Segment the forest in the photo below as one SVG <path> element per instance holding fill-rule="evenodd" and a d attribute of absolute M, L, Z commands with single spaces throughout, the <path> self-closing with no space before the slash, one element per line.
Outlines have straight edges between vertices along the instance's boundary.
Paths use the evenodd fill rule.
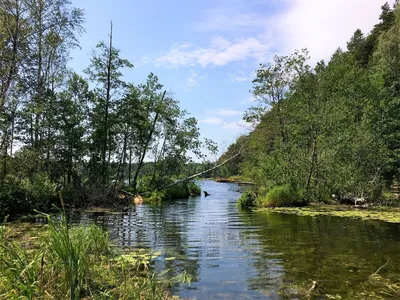
<path fill-rule="evenodd" d="M 212 140 L 201 139 L 196 119 L 180 108 L 178 100 L 169 92 L 165 91 L 157 76 L 151 73 L 144 83 L 136 85 L 124 80 L 123 71 L 134 67 L 132 63 L 120 56 L 120 50 L 114 47 L 120 37 L 113 37 L 112 22 L 109 31 L 104 33 L 105 40 L 93 46 L 94 52 L 81 76 L 67 67 L 72 49 L 79 47 L 79 37 L 85 30 L 83 26 L 85 16 L 82 10 L 72 7 L 69 0 L 7 0 L 0 3 L 0 215 L 29 212 L 33 208 L 45 210 L 58 200 L 57 191 L 62 191 L 66 206 L 79 207 L 112 204 L 116 203 L 116 191 L 123 187 L 132 192 L 152 192 L 180 177 L 187 162 L 204 157 L 205 149 L 216 150 Z M 200 192 L 191 182 L 194 191 L 185 182 L 170 192 L 186 196 L 189 192 Z M 155 197 L 165 197 L 159 193 Z"/>
<path fill-rule="evenodd" d="M 217 175 L 230 176 L 239 175 L 254 182 L 258 187 L 256 191 L 246 195 L 249 205 L 256 199 L 259 206 L 278 206 L 303 205 L 313 202 L 328 202 L 354 203 L 354 199 L 381 204 L 398 204 L 398 186 L 400 179 L 400 44 L 400 8 L 396 3 L 393 8 L 387 3 L 383 5 L 379 21 L 367 35 L 357 29 L 347 44 L 347 49 L 338 49 L 333 53 L 329 62 L 321 61 L 312 66 L 307 50 L 296 51 L 290 56 L 276 56 L 272 62 L 260 65 L 253 83 L 252 91 L 257 103 L 246 112 L 244 120 L 255 125 L 255 130 L 237 140 L 219 160 L 223 160 L 242 149 L 242 154 L 223 167 Z"/>

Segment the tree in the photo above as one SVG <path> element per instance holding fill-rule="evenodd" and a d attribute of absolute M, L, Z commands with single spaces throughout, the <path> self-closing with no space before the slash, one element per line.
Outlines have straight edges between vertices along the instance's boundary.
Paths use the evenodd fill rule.
<path fill-rule="evenodd" d="M 115 105 L 121 95 L 122 88 L 126 87 L 126 83 L 122 79 L 121 68 L 131 68 L 134 66 L 127 60 L 119 57 L 120 50 L 113 47 L 113 28 L 111 22 L 111 28 L 109 38 L 109 43 L 107 46 L 104 42 L 100 42 L 96 47 L 98 52 L 93 55 L 90 66 L 84 71 L 89 75 L 89 79 L 97 84 L 95 106 L 92 120 L 94 128 L 94 132 L 92 136 L 93 143 L 97 146 L 93 148 L 92 159 L 92 163 L 96 165 L 97 156 L 100 156 L 101 166 L 101 183 L 106 184 L 109 178 L 109 166 L 112 154 L 112 139 L 110 133 L 110 129 L 113 125 L 113 121 L 112 116 L 115 111 Z M 101 153 L 96 153 L 98 148 Z"/>
<path fill-rule="evenodd" d="M 58 112 L 56 116 L 57 131 L 55 155 L 60 165 L 60 170 L 57 174 L 62 174 L 64 178 L 64 184 L 72 184 L 72 177 L 78 178 L 76 163 L 84 164 L 83 159 L 87 152 L 87 139 L 88 124 L 87 120 L 89 105 L 91 103 L 93 96 L 89 89 L 88 83 L 76 73 L 72 73 L 69 79 L 65 90 L 58 95 L 57 108 Z"/>

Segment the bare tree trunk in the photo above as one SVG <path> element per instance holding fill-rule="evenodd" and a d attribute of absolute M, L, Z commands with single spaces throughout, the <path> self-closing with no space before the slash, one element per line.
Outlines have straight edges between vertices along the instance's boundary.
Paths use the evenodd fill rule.
<path fill-rule="evenodd" d="M 107 150 L 108 148 L 108 139 L 109 141 L 108 134 L 109 126 L 108 122 L 109 116 L 109 109 L 111 98 L 111 79 L 112 58 L 112 53 L 113 31 L 113 24 L 111 21 L 111 25 L 109 39 L 109 53 L 107 69 L 107 74 L 106 97 L 105 109 L 104 124 L 104 136 L 102 154 L 102 179 L 104 184 L 107 180 L 108 176 L 108 161 L 106 161 Z"/>
<path fill-rule="evenodd" d="M 130 147 L 129 160 L 128 175 L 128 185 L 131 186 L 131 175 L 132 159 L 132 147 Z"/>
<path fill-rule="evenodd" d="M 43 91 L 42 64 L 42 46 L 43 32 L 42 27 L 43 29 L 42 19 L 43 5 L 43 1 L 38 1 L 40 7 L 39 10 L 40 14 L 38 18 L 39 19 L 38 42 L 38 46 L 37 53 L 38 57 L 37 68 L 38 66 L 37 73 L 37 79 L 36 77 L 37 83 L 36 100 L 35 115 L 34 138 L 34 148 L 38 150 L 39 144 L 39 134 L 40 112 L 39 110 L 40 102 L 44 100 L 42 99 L 43 95 Z"/>
<path fill-rule="evenodd" d="M 124 165 L 126 149 L 127 139 L 128 135 L 127 132 L 124 132 L 124 138 L 123 147 L 120 160 L 118 166 L 116 178 L 114 185 L 114 189 L 116 188 L 117 182 L 118 182 L 120 178 L 121 166 Z"/>
<path fill-rule="evenodd" d="M 318 158 L 317 145 L 317 137 L 318 133 L 316 131 L 313 137 L 313 146 L 312 153 L 311 164 L 308 176 L 306 187 L 306 197 L 308 196 L 310 188 L 312 175 L 313 174 L 316 167 L 317 162 Z"/>

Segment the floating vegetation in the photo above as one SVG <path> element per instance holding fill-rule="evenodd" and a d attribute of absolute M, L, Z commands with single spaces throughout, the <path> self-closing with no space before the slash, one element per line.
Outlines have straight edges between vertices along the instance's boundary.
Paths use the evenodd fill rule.
<path fill-rule="evenodd" d="M 285 207 L 267 208 L 257 209 L 257 211 L 277 212 L 278 213 L 294 214 L 302 216 L 314 216 L 325 215 L 341 217 L 356 218 L 361 218 L 367 220 L 381 220 L 387 222 L 396 223 L 400 223 L 400 208 L 384 207 L 376 207 L 365 209 L 359 209 L 354 207 L 339 205 L 314 205 L 316 206 L 296 207 Z"/>

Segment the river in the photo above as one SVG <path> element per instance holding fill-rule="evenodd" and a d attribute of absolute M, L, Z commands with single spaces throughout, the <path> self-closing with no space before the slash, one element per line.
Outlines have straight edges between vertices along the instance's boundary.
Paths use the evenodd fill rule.
<path fill-rule="evenodd" d="M 198 299 L 296 299 L 304 298 L 305 292 L 311 288 L 313 281 L 317 282 L 316 289 L 310 292 L 310 299 L 374 299 L 379 296 L 385 297 L 385 282 L 378 283 L 369 277 L 380 267 L 388 262 L 378 273 L 383 276 L 382 280 L 400 281 L 400 226 L 379 221 L 364 221 L 357 219 L 324 216 L 308 217 L 275 213 L 259 213 L 237 209 L 236 202 L 240 195 L 240 188 L 235 184 L 201 181 L 202 188 L 211 194 L 207 197 L 202 196 L 163 203 L 157 206 L 146 204 L 134 207 L 125 214 L 86 213 L 74 216 L 74 222 L 83 224 L 93 222 L 109 231 L 116 244 L 123 247 L 148 248 L 162 253 L 154 262 L 156 270 L 170 269 L 168 276 L 174 276 L 185 270 L 192 276 L 191 284 L 173 286 L 170 292 L 183 298 Z"/>

